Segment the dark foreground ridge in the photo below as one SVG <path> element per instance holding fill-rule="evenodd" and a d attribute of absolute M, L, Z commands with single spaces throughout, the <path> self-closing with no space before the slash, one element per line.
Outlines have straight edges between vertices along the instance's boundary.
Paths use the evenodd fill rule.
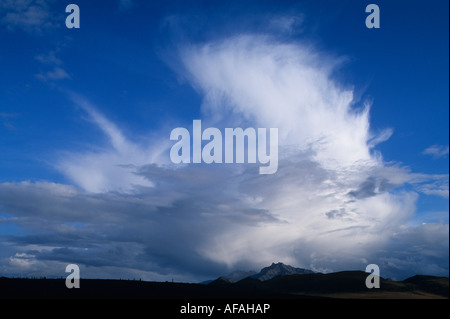
<path fill-rule="evenodd" d="M 394 281 L 380 278 L 380 289 L 368 289 L 365 285 L 365 280 L 368 274 L 361 271 L 346 271 L 327 274 L 311 273 L 281 275 L 264 281 L 248 277 L 234 283 L 222 278 L 216 280 L 207 285 L 188 283 L 152 282 L 129 280 L 118 280 L 80 279 L 80 288 L 67 289 L 65 283 L 65 279 L 34 279 L 0 278 L 0 299 L 69 299 L 73 298 L 92 299 L 169 299 L 175 300 L 192 299 L 277 299 L 357 298 L 364 299 L 370 298 L 391 299 L 444 299 L 449 297 L 449 279 L 445 277 L 425 276 L 415 276 L 402 281 Z"/>

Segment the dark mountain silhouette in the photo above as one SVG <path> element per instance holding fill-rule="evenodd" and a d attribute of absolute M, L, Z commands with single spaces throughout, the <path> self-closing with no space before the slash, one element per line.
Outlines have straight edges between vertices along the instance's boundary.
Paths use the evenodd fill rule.
<path fill-rule="evenodd" d="M 268 290 L 264 284 L 264 283 L 259 280 L 255 278 L 249 277 L 247 277 L 235 283 L 234 286 L 241 289 L 254 290 L 252 291 L 261 290 Z"/>
<path fill-rule="evenodd" d="M 440 295 L 444 296 L 448 298 L 449 296 L 449 278 L 432 276 L 416 275 L 403 281 L 413 285 L 422 291 L 432 293 L 436 293 Z"/>
<path fill-rule="evenodd" d="M 231 283 L 237 282 L 245 278 L 250 277 L 263 281 L 282 275 L 297 274 L 314 273 L 313 271 L 306 269 L 301 268 L 297 268 L 278 262 L 280 263 L 272 263 L 272 265 L 264 268 L 262 268 L 260 272 L 252 271 L 246 271 L 238 270 L 231 273 L 227 275 L 219 277 L 225 279 Z M 215 280 L 208 280 L 201 283 L 203 284 L 209 284 Z"/>
<path fill-rule="evenodd" d="M 293 275 L 285 276 L 279 276 L 267 281 L 266 284 L 271 290 L 292 293 L 319 294 L 346 293 L 357 293 L 370 291 L 373 289 L 368 289 L 365 285 L 365 281 L 368 274 L 361 271 L 344 271 L 335 273 L 325 274 L 318 273 L 314 274 Z M 387 280 L 380 278 L 380 289 L 388 291 L 405 291 L 408 289 L 402 285 L 398 286 L 396 282 Z"/>
<path fill-rule="evenodd" d="M 223 277 L 225 278 L 231 282 L 233 282 L 231 283 L 237 282 L 245 278 L 256 274 L 258 272 L 254 271 L 244 271 L 238 270 L 231 273 Z"/>
<path fill-rule="evenodd" d="M 234 283 L 239 281 L 247 277 L 257 274 L 257 272 L 255 271 L 248 271 L 236 270 L 238 271 L 234 271 L 227 275 L 219 277 L 230 282 L 230 283 Z M 207 280 L 202 282 L 200 283 L 202 284 L 209 284 L 216 280 Z"/>
<path fill-rule="evenodd" d="M 300 269 L 278 263 L 262 269 L 258 274 L 263 278 L 280 274 L 267 280 L 262 280 L 249 276 L 236 282 L 232 282 L 226 278 L 220 277 L 207 285 L 203 284 L 117 280 L 81 279 L 79 289 L 67 289 L 65 285 L 65 279 L 34 279 L 0 278 L 0 299 L 10 298 L 41 299 L 82 298 L 101 299 L 170 299 L 174 300 L 193 299 L 298 299 L 337 298 L 378 298 L 391 299 L 395 298 L 408 299 L 448 299 L 449 293 L 449 278 L 441 277 L 417 275 L 402 281 L 397 281 L 380 278 L 380 288 L 368 289 L 365 284 L 368 273 L 361 271 L 345 271 L 325 274 L 304 272 L 291 274 L 285 273 Z"/>
<path fill-rule="evenodd" d="M 225 277 L 221 277 L 211 283 L 212 286 L 226 285 L 228 290 L 236 289 L 245 290 L 249 292 L 268 292 L 288 295 L 293 296 L 308 296 L 336 298 L 403 298 L 448 298 L 449 294 L 449 279 L 445 277 L 426 276 L 418 275 L 407 279 L 403 281 L 397 281 L 388 279 L 380 278 L 380 288 L 368 289 L 365 284 L 368 273 L 361 271 L 345 271 L 326 274 L 316 273 L 307 269 L 293 267 L 282 263 L 272 263 L 271 266 L 263 268 L 260 272 L 233 283 Z"/>
<path fill-rule="evenodd" d="M 449 279 L 445 277 L 425 276 L 415 276 L 402 281 L 397 281 L 380 278 L 380 288 L 376 288 L 368 289 L 365 284 L 368 273 L 360 271 L 344 271 L 340 272 L 325 274 L 318 273 L 310 274 L 299 274 L 279 276 L 264 282 L 264 284 L 268 290 L 280 293 L 322 296 L 337 298 L 399 298 L 403 299 L 416 298 L 448 298 L 449 283 Z"/>
<path fill-rule="evenodd" d="M 215 280 L 210 282 L 208 285 L 212 287 L 220 287 L 229 286 L 232 282 L 228 280 L 229 279 L 223 277 L 219 277 L 219 278 Z"/>

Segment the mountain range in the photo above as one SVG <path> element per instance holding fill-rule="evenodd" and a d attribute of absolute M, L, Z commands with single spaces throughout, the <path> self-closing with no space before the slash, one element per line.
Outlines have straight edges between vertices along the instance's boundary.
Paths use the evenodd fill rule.
<path fill-rule="evenodd" d="M 360 271 L 344 271 L 326 274 L 316 273 L 311 270 L 293 267 L 282 263 L 272 263 L 272 265 L 264 268 L 260 272 L 252 271 L 236 271 L 208 282 L 208 285 L 227 291 L 231 294 L 232 291 L 252 291 L 276 293 L 291 296 L 301 296 L 335 298 L 370 298 L 385 299 L 398 298 L 402 299 L 449 298 L 449 278 L 443 277 L 417 275 L 406 279 L 402 281 L 380 278 L 380 289 L 368 289 L 365 284 L 368 273 Z"/>
<path fill-rule="evenodd" d="M 281 275 L 302 274 L 310 274 L 315 273 L 311 270 L 302 268 L 298 268 L 283 264 L 284 263 L 278 262 L 280 263 L 272 263 L 272 265 L 261 269 L 259 272 L 251 270 L 247 271 L 238 270 L 226 275 L 219 277 L 228 282 L 233 283 L 237 282 L 245 278 L 249 277 L 257 279 L 261 281 L 265 281 Z M 201 283 L 205 284 L 209 284 L 215 280 L 209 280 Z"/>
<path fill-rule="evenodd" d="M 297 268 L 280 263 L 274 263 L 270 266 L 264 268 L 259 272 L 235 272 L 205 284 L 162 282 L 151 282 L 132 280 L 117 280 L 81 279 L 81 289 L 66 289 L 65 279 L 32 279 L 0 277 L 0 299 L 59 299 L 63 298 L 104 299 L 172 299 L 273 299 L 281 300 L 294 299 L 340 298 L 351 299 L 449 299 L 449 278 L 444 277 L 417 275 L 401 281 L 380 278 L 380 288 L 367 288 L 365 284 L 368 273 L 361 271 L 344 271 L 324 274 L 301 268 Z"/>

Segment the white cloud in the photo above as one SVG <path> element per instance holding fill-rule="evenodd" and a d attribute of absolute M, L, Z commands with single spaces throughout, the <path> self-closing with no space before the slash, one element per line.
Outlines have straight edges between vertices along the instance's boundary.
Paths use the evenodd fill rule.
<path fill-rule="evenodd" d="M 39 33 L 45 29 L 57 26 L 55 15 L 50 12 L 49 5 L 52 1 L 50 0 L 21 0 L 17 1 L 3 0 L 0 3 L 0 22 L 6 25 L 9 30 L 21 29 L 28 32 Z"/>
<path fill-rule="evenodd" d="M 431 155 L 435 158 L 438 158 L 447 157 L 449 153 L 449 146 L 439 145 L 433 145 L 429 147 L 422 152 L 424 154 Z"/>
<path fill-rule="evenodd" d="M 368 145 L 371 149 L 372 148 L 381 143 L 386 141 L 391 137 L 393 133 L 393 129 L 388 128 L 383 130 L 368 141 Z"/>
<path fill-rule="evenodd" d="M 55 52 L 54 51 L 50 51 L 50 52 L 45 54 L 41 54 L 36 56 L 36 60 L 44 64 L 55 65 L 61 65 L 62 63 L 62 61 L 57 57 Z"/>
<path fill-rule="evenodd" d="M 339 59 L 333 59 L 315 52 L 308 46 L 279 43 L 267 37 L 247 35 L 235 37 L 201 46 L 185 48 L 181 53 L 186 68 L 187 76 L 205 97 L 203 105 L 203 112 L 217 123 L 224 119 L 236 125 L 244 122 L 261 127 L 278 127 L 281 145 L 295 145 L 302 149 L 311 149 L 316 153 L 315 158 L 323 164 L 331 167 L 352 165 L 358 162 L 368 162 L 364 165 L 376 165 L 376 159 L 371 156 L 367 143 L 370 136 L 368 116 L 369 104 L 359 109 L 352 108 L 353 96 L 351 89 L 342 88 L 339 84 L 331 80 L 331 73 L 339 63 Z"/>
<path fill-rule="evenodd" d="M 26 267 L 27 268 L 35 264 L 36 262 L 34 259 L 35 256 L 30 254 L 22 253 L 16 253 L 15 255 L 9 258 L 9 261 L 12 266 L 22 268 Z"/>
<path fill-rule="evenodd" d="M 94 124 L 108 137 L 109 143 L 103 149 L 96 152 L 68 153 L 61 157 L 57 164 L 57 168 L 66 176 L 76 184 L 86 191 L 98 193 L 104 192 L 115 191 L 129 193 L 134 191 L 135 187 L 140 186 L 149 187 L 153 185 L 150 181 L 137 174 L 137 171 L 140 166 L 152 163 L 157 153 L 157 149 L 149 146 L 145 147 L 141 147 L 127 140 L 118 127 L 107 119 L 94 108 L 89 102 L 79 95 L 74 94 L 70 94 L 75 104 L 80 107 L 87 113 Z"/>
<path fill-rule="evenodd" d="M 302 30 L 302 25 L 304 20 L 304 16 L 302 15 L 297 15 L 293 16 L 282 16 L 276 17 L 270 20 L 268 24 L 271 29 L 276 32 L 279 31 L 290 34 L 295 33 L 301 32 Z"/>
<path fill-rule="evenodd" d="M 50 70 L 41 72 L 35 75 L 35 77 L 44 82 L 53 81 L 57 81 L 65 79 L 69 79 L 71 78 L 67 71 L 62 67 L 63 61 L 57 57 L 55 51 L 51 51 L 48 53 L 38 55 L 34 58 L 47 68 L 50 68 Z"/>
<path fill-rule="evenodd" d="M 70 76 L 63 68 L 59 67 L 55 67 L 50 71 L 49 71 L 42 73 L 36 74 L 36 78 L 40 80 L 45 82 L 50 81 L 55 81 L 59 80 L 68 79 L 70 78 Z"/>
<path fill-rule="evenodd" d="M 204 97 L 202 109 L 205 120 L 218 127 L 229 126 L 278 127 L 280 139 L 280 168 L 278 173 L 263 180 L 247 171 L 236 185 L 240 198 L 251 198 L 252 207 L 266 211 L 284 223 L 275 223 L 249 229 L 234 227 L 206 244 L 202 251 L 213 260 L 230 264 L 249 257 L 262 263 L 270 263 L 276 255 L 279 259 L 293 260 L 293 251 L 300 251 L 305 247 L 315 247 L 307 252 L 308 248 L 297 256 L 297 263 L 318 269 L 325 266 L 314 263 L 326 255 L 339 255 L 341 260 L 361 260 L 372 255 L 371 249 L 383 247 L 389 237 L 414 214 L 417 194 L 413 192 L 388 192 L 409 182 L 419 191 L 429 192 L 425 185 L 432 187 L 438 180 L 446 177 L 411 173 L 407 169 L 386 165 L 378 154 L 370 152 L 377 144 L 389 139 L 394 130 L 386 129 L 377 134 L 370 131 L 369 118 L 370 104 L 355 108 L 352 89 L 344 87 L 332 77 L 333 69 L 339 65 L 340 59 L 320 54 L 309 46 L 281 43 L 271 37 L 256 35 L 241 35 L 205 44 L 188 46 L 179 50 L 185 67 L 181 72 Z M 218 181 L 221 185 L 231 185 L 230 179 Z M 336 210 L 340 214 L 327 214 Z"/>
<path fill-rule="evenodd" d="M 436 181 L 431 183 L 420 185 L 418 188 L 419 191 L 425 194 L 430 195 L 434 195 L 446 198 L 449 198 L 449 189 L 448 176 L 446 176 L 446 180 L 442 181 Z"/>

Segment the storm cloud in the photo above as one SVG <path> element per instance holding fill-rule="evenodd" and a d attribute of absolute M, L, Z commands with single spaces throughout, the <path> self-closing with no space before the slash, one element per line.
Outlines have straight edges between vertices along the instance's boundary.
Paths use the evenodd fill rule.
<path fill-rule="evenodd" d="M 282 42 L 266 35 L 248 33 L 203 43 L 192 43 L 178 47 L 179 63 L 173 71 L 193 87 L 202 98 L 202 122 L 217 127 L 277 127 L 279 131 L 279 168 L 275 175 L 259 175 L 257 166 L 249 164 L 217 165 L 200 164 L 178 165 L 169 162 L 169 131 L 155 132 L 160 138 L 146 146 L 133 142 L 88 99 L 79 94 L 69 93 L 71 101 L 83 110 L 108 139 L 108 144 L 93 150 L 67 152 L 55 160 L 54 167 L 71 182 L 66 184 L 44 181 L 7 182 L 0 184 L 0 225 L 16 225 L 16 230 L 2 236 L 1 272 L 7 274 L 40 274 L 55 273 L 63 263 L 80 263 L 84 277 L 110 277 L 125 276 L 149 279 L 203 280 L 237 269 L 255 269 L 279 261 L 317 271 L 364 269 L 368 263 L 379 263 L 384 276 L 399 277 L 420 272 L 448 275 L 448 224 L 408 225 L 415 214 L 419 193 L 433 193 L 448 197 L 448 176 L 416 174 L 404 166 L 385 163 L 381 153 L 375 150 L 377 143 L 386 141 L 393 132 L 389 127 L 376 134 L 370 128 L 370 102 L 356 103 L 352 88 L 340 83 L 331 74 L 344 60 L 315 51 L 309 44 Z"/>

